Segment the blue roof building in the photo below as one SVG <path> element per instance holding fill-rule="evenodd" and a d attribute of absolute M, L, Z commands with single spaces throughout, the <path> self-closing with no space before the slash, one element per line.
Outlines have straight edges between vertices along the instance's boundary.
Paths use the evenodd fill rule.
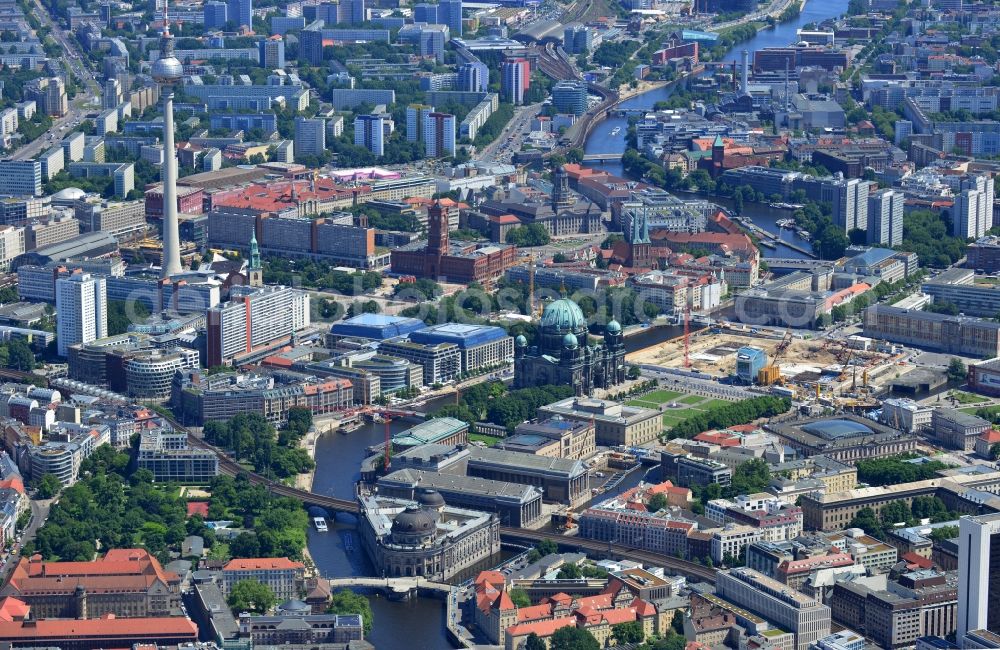
<path fill-rule="evenodd" d="M 460 348 L 462 363 L 462 372 L 466 373 L 486 367 L 495 367 L 506 364 L 513 359 L 514 351 L 513 339 L 503 328 L 494 326 L 456 323 L 447 323 L 424 328 L 411 333 L 409 337 L 412 342 L 426 344 L 454 343 Z"/>
<path fill-rule="evenodd" d="M 369 313 L 365 313 L 335 324 L 329 329 L 332 335 L 343 338 L 352 337 L 376 340 L 384 340 L 407 335 L 424 328 L 425 324 L 420 319 Z"/>

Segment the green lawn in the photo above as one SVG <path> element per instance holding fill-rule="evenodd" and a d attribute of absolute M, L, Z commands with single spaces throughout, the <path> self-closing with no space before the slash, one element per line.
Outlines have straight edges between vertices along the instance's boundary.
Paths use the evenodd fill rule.
<path fill-rule="evenodd" d="M 707 398 L 697 395 L 688 395 L 677 400 L 680 403 L 691 405 L 698 404 Z"/>
<path fill-rule="evenodd" d="M 960 411 L 968 414 L 975 415 L 977 411 L 981 409 L 985 409 L 989 412 L 991 416 L 997 414 L 995 413 L 1000 413 L 1000 405 L 992 405 L 994 406 L 976 407 L 968 407 L 959 409 Z"/>
<path fill-rule="evenodd" d="M 948 398 L 955 398 L 959 403 L 963 404 L 976 403 L 986 401 L 988 398 L 978 395 L 961 391 L 953 391 L 948 394 Z"/>
<path fill-rule="evenodd" d="M 675 401 L 684 394 L 676 391 L 660 390 L 655 390 L 639 398 L 644 401 L 653 402 L 660 404 L 669 403 L 667 402 Z"/>
<path fill-rule="evenodd" d="M 468 436 L 469 441 L 478 441 L 483 443 L 490 447 L 492 446 L 502 439 L 501 437 L 484 434 L 474 433 L 470 433 Z"/>

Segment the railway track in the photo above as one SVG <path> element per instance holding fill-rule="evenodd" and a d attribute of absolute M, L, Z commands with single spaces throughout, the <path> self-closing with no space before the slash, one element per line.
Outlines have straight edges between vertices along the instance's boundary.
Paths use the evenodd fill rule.
<path fill-rule="evenodd" d="M 533 542 L 548 540 L 565 547 L 583 549 L 598 554 L 621 557 L 671 569 L 683 575 L 715 584 L 715 570 L 697 563 L 650 551 L 559 534 L 554 532 L 508 527 L 500 527 L 501 536 L 509 540 L 527 540 Z M 220 472 L 228 476 L 245 475 L 251 483 L 264 486 L 275 495 L 296 499 L 307 505 L 313 505 L 330 510 L 357 514 L 359 510 L 357 503 L 352 500 L 341 499 L 291 487 L 246 469 L 230 458 L 221 450 L 199 438 L 168 416 L 169 421 L 179 430 L 187 433 L 189 442 L 193 446 L 211 451 L 218 456 Z"/>

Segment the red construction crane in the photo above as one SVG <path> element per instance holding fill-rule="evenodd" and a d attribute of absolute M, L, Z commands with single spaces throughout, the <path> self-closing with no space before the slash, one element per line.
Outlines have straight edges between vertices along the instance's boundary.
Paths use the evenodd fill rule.
<path fill-rule="evenodd" d="M 385 435 L 385 445 L 383 457 L 384 457 L 384 469 L 385 473 L 389 473 L 391 450 L 391 432 L 390 428 L 391 418 L 387 416 L 384 417 Z"/>

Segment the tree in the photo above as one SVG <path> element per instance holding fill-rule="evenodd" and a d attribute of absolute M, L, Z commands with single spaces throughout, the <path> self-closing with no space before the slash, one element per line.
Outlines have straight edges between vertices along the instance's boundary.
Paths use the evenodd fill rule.
<path fill-rule="evenodd" d="M 684 632 L 684 615 L 682 610 L 676 610 L 672 618 L 671 625 L 672 630 L 678 635 L 682 635 Z"/>
<path fill-rule="evenodd" d="M 270 610 L 276 603 L 276 596 L 270 587 L 256 580 L 249 579 L 237 582 L 233 587 L 227 599 L 229 605 L 236 613 L 245 612 L 263 614 Z"/>
<path fill-rule="evenodd" d="M 969 372 L 962 360 L 956 357 L 954 357 L 950 360 L 947 372 L 949 379 L 953 381 L 965 381 Z"/>
<path fill-rule="evenodd" d="M 658 512 L 668 506 L 668 501 L 666 495 L 662 493 L 656 493 L 647 501 L 646 507 L 649 512 Z"/>
<path fill-rule="evenodd" d="M 334 614 L 360 614 L 362 617 L 365 635 L 370 634 L 373 623 L 373 614 L 368 598 L 347 589 L 341 589 L 333 594 L 331 598 L 331 603 L 328 608 L 328 612 Z"/>
<path fill-rule="evenodd" d="M 535 547 L 542 556 L 553 554 L 558 552 L 558 546 L 554 541 L 547 539 L 543 539 Z"/>
<path fill-rule="evenodd" d="M 577 564 L 571 563 L 567 563 L 560 567 L 557 577 L 558 579 L 569 580 L 574 580 L 579 579 L 583 576 L 580 568 Z"/>
<path fill-rule="evenodd" d="M 586 630 L 579 628 L 573 625 L 558 629 L 552 636 L 550 642 L 550 650 L 600 650 L 600 645 L 594 636 Z"/>
<path fill-rule="evenodd" d="M 54 497 L 63 486 L 56 476 L 50 473 L 46 473 L 39 479 L 37 487 L 37 497 L 41 499 L 48 499 Z"/>
<path fill-rule="evenodd" d="M 21 339 L 14 339 L 6 345 L 8 356 L 8 367 L 17 370 L 24 372 L 29 372 L 36 367 L 35 356 L 27 342 Z"/>
<path fill-rule="evenodd" d="M 735 495 L 744 494 L 751 494 L 762 491 L 769 485 L 771 478 L 769 467 L 763 459 L 754 458 L 738 465 L 732 476 L 730 491 Z"/>
<path fill-rule="evenodd" d="M 531 601 L 529 596 L 523 588 L 515 587 L 510 591 L 509 595 L 513 603 L 519 608 L 531 606 Z"/>
<path fill-rule="evenodd" d="M 547 647 L 545 643 L 536 633 L 532 632 L 527 639 L 524 648 L 526 650 L 547 650 Z"/>
<path fill-rule="evenodd" d="M 637 621 L 633 621 L 612 626 L 612 636 L 619 644 L 634 643 L 640 643 L 644 640 L 645 634 L 641 622 Z"/>
<path fill-rule="evenodd" d="M 1000 459 L 1000 442 L 993 444 L 990 448 L 990 454 L 991 458 L 995 460 Z"/>
<path fill-rule="evenodd" d="M 638 379 L 641 375 L 641 369 L 636 365 L 630 365 L 627 370 L 626 375 L 628 379 L 633 380 Z"/>

